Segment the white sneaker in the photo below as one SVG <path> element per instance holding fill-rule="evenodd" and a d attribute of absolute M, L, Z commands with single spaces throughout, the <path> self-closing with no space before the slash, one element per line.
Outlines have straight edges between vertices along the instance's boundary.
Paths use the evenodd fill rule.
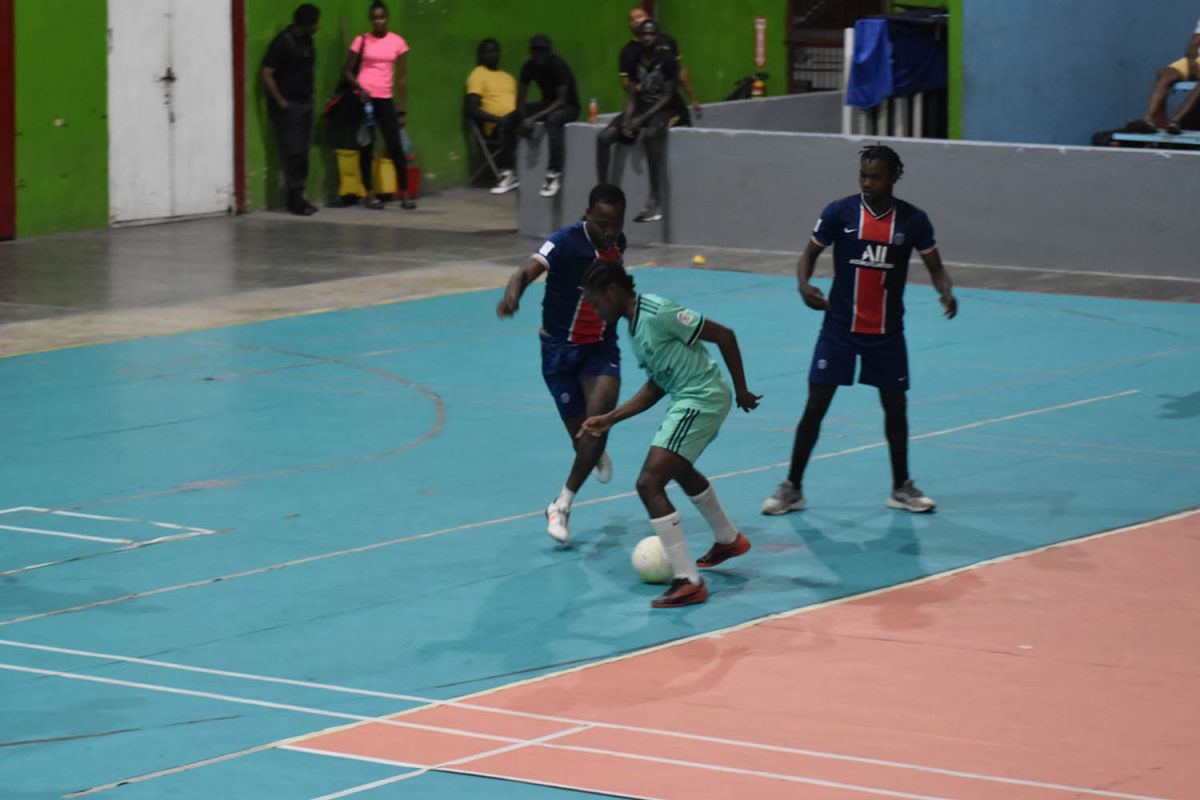
<path fill-rule="evenodd" d="M 490 189 L 490 193 L 497 195 L 506 193 L 519 187 L 519 181 L 513 170 L 502 170 L 498 182 Z"/>
<path fill-rule="evenodd" d="M 905 481 L 900 488 L 893 490 L 886 502 L 887 507 L 906 510 L 915 513 L 922 513 L 932 511 L 936 506 L 936 502 L 923 494 L 910 479 Z"/>
<path fill-rule="evenodd" d="M 656 202 L 650 201 L 635 217 L 633 222 L 644 223 L 658 221 L 664 217 L 660 205 Z"/>
<path fill-rule="evenodd" d="M 783 480 L 773 494 L 764 501 L 761 507 L 761 512 L 766 515 L 781 515 L 794 510 L 801 510 L 805 508 L 806 503 L 801 490 L 795 487 L 790 480 Z"/>
<path fill-rule="evenodd" d="M 552 197 L 558 194 L 561 188 L 562 182 L 562 172 L 548 172 L 539 193 L 543 197 Z"/>
<path fill-rule="evenodd" d="M 547 525 L 547 532 L 558 544 L 565 544 L 569 538 L 569 529 L 568 525 L 569 511 L 561 508 L 556 500 L 551 502 L 546 509 Z"/>
<path fill-rule="evenodd" d="M 611 480 L 613 468 L 611 459 L 605 450 L 601 455 L 597 463 L 594 468 L 594 472 L 596 479 L 599 483 L 606 484 Z"/>

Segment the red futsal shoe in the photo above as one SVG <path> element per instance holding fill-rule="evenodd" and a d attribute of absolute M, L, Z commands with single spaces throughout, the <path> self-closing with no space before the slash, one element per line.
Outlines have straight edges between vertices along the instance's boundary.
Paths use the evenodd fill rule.
<path fill-rule="evenodd" d="M 696 566 L 700 568 L 709 568 L 714 567 L 731 558 L 743 555 L 751 549 L 751 543 L 740 531 L 735 540 L 727 544 L 715 543 L 708 552 L 696 561 Z"/>

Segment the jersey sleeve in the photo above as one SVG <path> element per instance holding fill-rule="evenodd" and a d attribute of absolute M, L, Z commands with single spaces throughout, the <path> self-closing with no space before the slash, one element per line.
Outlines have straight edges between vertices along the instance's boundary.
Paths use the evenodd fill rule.
<path fill-rule="evenodd" d="M 262 60 L 262 67 L 269 68 L 275 70 L 285 65 L 287 53 L 287 46 L 283 39 L 283 35 L 279 35 L 274 38 L 270 44 L 267 51 Z"/>
<path fill-rule="evenodd" d="M 624 77 L 630 77 L 636 70 L 638 56 L 637 49 L 627 44 L 620 52 L 618 60 L 619 72 L 619 76 Z"/>
<path fill-rule="evenodd" d="M 919 253 L 924 254 L 934 250 L 937 245 L 932 224 L 925 212 L 920 212 L 914 222 L 912 233 L 913 239 L 912 245 Z"/>
<path fill-rule="evenodd" d="M 823 247 L 828 247 L 836 240 L 839 224 L 839 204 L 835 202 L 826 206 L 814 227 L 811 238 L 814 242 Z"/>
<path fill-rule="evenodd" d="M 522 67 L 519 74 L 519 81 L 523 86 L 533 82 L 536 65 L 532 58 L 523 63 Z"/>
<path fill-rule="evenodd" d="M 564 238 L 563 231 L 559 230 L 551 234 L 531 257 L 545 266 L 548 270 L 552 270 L 563 256 L 567 244 Z"/>
<path fill-rule="evenodd" d="M 655 316 L 655 325 L 667 335 L 680 340 L 689 346 L 697 341 L 704 325 L 704 317 L 697 312 L 670 301 L 664 301 Z"/>
<path fill-rule="evenodd" d="M 484 83 L 484 74 L 476 67 L 468 76 L 466 83 L 466 94 L 472 94 L 482 96 L 485 90 Z"/>

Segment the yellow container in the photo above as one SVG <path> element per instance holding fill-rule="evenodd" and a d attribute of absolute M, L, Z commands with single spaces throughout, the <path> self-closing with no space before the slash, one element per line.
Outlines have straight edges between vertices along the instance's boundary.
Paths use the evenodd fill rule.
<path fill-rule="evenodd" d="M 359 151 L 351 149 L 336 149 L 336 153 L 339 175 L 339 184 L 338 195 L 361 197 L 367 195 L 361 179 Z M 376 195 L 396 195 L 398 191 L 397 175 L 392 161 L 387 157 L 376 156 L 373 163 L 373 182 Z M 410 172 L 410 185 L 412 180 Z"/>
<path fill-rule="evenodd" d="M 339 196 L 355 196 L 360 197 L 365 196 L 366 192 L 361 179 L 359 156 L 359 151 L 352 149 L 337 149 L 336 153 L 339 175 L 339 187 L 338 192 Z"/>
<path fill-rule="evenodd" d="M 396 195 L 398 190 L 396 172 L 392 160 L 386 157 L 376 156 L 373 165 L 373 182 L 376 195 Z"/>

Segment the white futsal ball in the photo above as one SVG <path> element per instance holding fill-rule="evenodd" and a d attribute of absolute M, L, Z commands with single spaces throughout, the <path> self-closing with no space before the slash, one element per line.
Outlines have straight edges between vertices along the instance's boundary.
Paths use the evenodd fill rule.
<path fill-rule="evenodd" d="M 671 579 L 674 574 L 661 541 L 657 534 L 643 538 L 637 545 L 632 554 L 631 562 L 635 570 L 645 582 L 653 584 L 665 583 Z"/>

